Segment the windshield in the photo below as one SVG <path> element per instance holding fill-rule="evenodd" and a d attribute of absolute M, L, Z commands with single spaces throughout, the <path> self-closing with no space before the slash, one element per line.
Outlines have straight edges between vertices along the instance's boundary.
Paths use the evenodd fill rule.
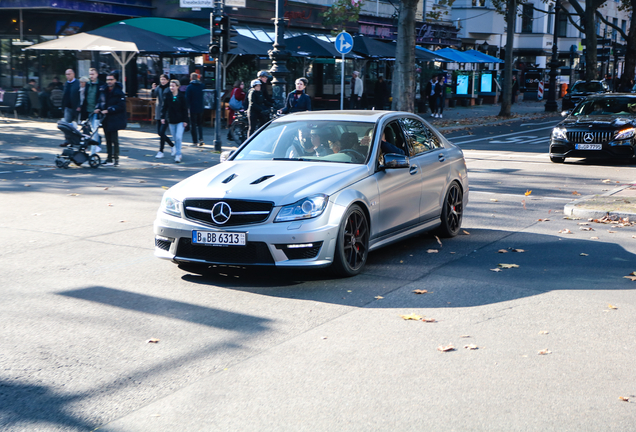
<path fill-rule="evenodd" d="M 636 98 L 626 97 L 613 97 L 611 98 L 593 99 L 582 102 L 572 113 L 573 116 L 615 116 L 619 115 L 626 116 L 636 116 Z"/>
<path fill-rule="evenodd" d="M 603 92 L 604 88 L 600 82 L 580 82 L 575 84 L 572 88 L 572 92 Z"/>
<path fill-rule="evenodd" d="M 331 162 L 361 164 L 366 162 L 373 136 L 375 123 L 366 122 L 297 120 L 286 122 L 278 122 L 272 123 L 255 137 L 233 157 L 233 160 L 282 160 Z"/>

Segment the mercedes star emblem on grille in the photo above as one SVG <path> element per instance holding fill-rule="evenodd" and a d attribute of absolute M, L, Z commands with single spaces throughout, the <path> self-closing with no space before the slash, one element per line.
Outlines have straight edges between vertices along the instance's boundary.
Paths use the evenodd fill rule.
<path fill-rule="evenodd" d="M 595 134 L 587 132 L 589 133 L 585 133 L 583 138 L 586 143 L 590 143 L 594 141 L 594 135 Z"/>
<path fill-rule="evenodd" d="M 220 225 L 225 224 L 230 218 L 232 213 L 229 205 L 225 202 L 218 202 L 212 207 L 211 217 L 214 222 Z"/>

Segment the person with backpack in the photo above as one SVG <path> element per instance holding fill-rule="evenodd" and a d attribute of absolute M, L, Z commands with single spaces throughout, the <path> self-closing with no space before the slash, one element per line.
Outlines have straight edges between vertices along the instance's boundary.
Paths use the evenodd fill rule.
<path fill-rule="evenodd" d="M 174 79 L 170 81 L 170 93 L 166 95 L 162 109 L 161 122 L 164 124 L 168 124 L 172 135 L 174 139 L 175 149 L 175 162 L 180 163 L 182 159 L 182 137 L 188 121 L 188 105 L 184 93 L 179 91 L 180 82 Z"/>
<path fill-rule="evenodd" d="M 204 104 L 203 95 L 203 84 L 200 82 L 198 74 L 195 72 L 190 75 L 191 82 L 187 87 L 185 93 L 190 115 L 190 128 L 192 140 L 194 146 L 204 146 L 202 125 L 203 121 Z"/>

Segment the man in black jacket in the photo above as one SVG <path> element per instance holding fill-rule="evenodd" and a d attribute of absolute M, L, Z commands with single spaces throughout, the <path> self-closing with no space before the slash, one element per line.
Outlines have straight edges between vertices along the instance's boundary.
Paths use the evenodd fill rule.
<path fill-rule="evenodd" d="M 94 112 L 104 114 L 105 116 L 102 125 L 107 145 L 107 159 L 104 165 L 111 166 L 119 166 L 119 151 L 118 130 L 125 129 L 127 123 L 126 100 L 121 86 L 117 81 L 113 74 L 108 74 L 106 80 L 106 85 L 101 87 L 99 92 L 97 108 Z"/>
<path fill-rule="evenodd" d="M 203 94 L 204 85 L 199 81 L 197 72 L 191 74 L 191 83 L 187 86 L 185 94 L 188 105 L 190 117 L 190 129 L 192 137 L 192 142 L 195 147 L 197 145 L 202 146 L 204 145 L 202 125 L 203 123 L 204 103 Z"/>
<path fill-rule="evenodd" d="M 248 101 L 248 108 L 247 110 L 249 127 L 248 132 L 248 137 L 250 136 L 264 124 L 263 119 L 263 113 L 266 109 L 262 91 L 262 85 L 260 80 L 256 79 L 251 82 L 251 89 L 250 89 L 247 97 Z"/>
<path fill-rule="evenodd" d="M 257 75 L 257 79 L 261 81 L 262 85 L 261 86 L 261 92 L 263 96 L 264 102 L 264 106 L 267 108 L 271 108 L 275 106 L 275 104 L 270 91 L 269 91 L 268 87 L 271 87 L 271 82 L 267 81 L 273 77 L 266 70 L 261 70 Z M 265 122 L 269 120 L 269 115 L 268 117 L 263 119 Z"/>
<path fill-rule="evenodd" d="M 65 73 L 67 80 L 66 84 L 64 86 L 62 103 L 62 107 L 64 110 L 64 120 L 69 123 L 76 121 L 81 110 L 80 105 L 81 105 L 80 96 L 80 86 L 79 82 L 75 77 L 75 72 L 71 69 L 67 69 Z"/>

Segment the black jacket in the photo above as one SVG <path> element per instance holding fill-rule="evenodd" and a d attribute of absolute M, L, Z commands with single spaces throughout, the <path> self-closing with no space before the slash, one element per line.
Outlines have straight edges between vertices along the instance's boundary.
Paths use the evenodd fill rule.
<path fill-rule="evenodd" d="M 288 94 L 285 106 L 282 110 L 283 115 L 284 114 L 305 111 L 311 111 L 311 98 L 303 91 L 297 99 L 296 96 L 297 92 L 295 91 Z"/>
<path fill-rule="evenodd" d="M 204 112 L 204 108 L 203 91 L 204 87 L 202 83 L 198 80 L 194 80 L 187 86 L 185 94 L 189 109 L 191 114 L 198 114 Z"/>
<path fill-rule="evenodd" d="M 267 109 L 264 102 L 264 97 L 262 91 L 257 91 L 253 89 L 250 89 L 247 99 L 248 99 L 248 116 L 259 117 L 263 115 L 263 112 Z"/>
<path fill-rule="evenodd" d="M 79 93 L 80 86 L 79 81 L 80 80 L 76 79 L 72 82 L 68 82 L 64 84 L 62 106 L 62 108 L 70 108 L 76 110 L 80 105 L 80 91 Z"/>
<path fill-rule="evenodd" d="M 268 88 L 271 88 L 271 84 L 268 82 L 269 83 L 262 84 L 261 87 L 261 91 L 263 98 L 263 103 L 265 107 L 265 108 L 269 108 L 274 107 L 274 102 L 271 94 L 270 93 Z"/>
<path fill-rule="evenodd" d="M 127 122 L 126 99 L 120 83 L 116 83 L 111 91 L 107 85 L 102 86 L 99 91 L 97 108 L 101 110 L 108 110 L 108 114 L 104 117 L 102 124 L 104 131 L 109 132 L 125 129 Z"/>
<path fill-rule="evenodd" d="M 165 94 L 163 104 L 161 119 L 166 119 L 169 124 L 176 124 L 189 121 L 187 101 L 183 92 L 179 92 L 176 97 L 170 92 Z"/>

